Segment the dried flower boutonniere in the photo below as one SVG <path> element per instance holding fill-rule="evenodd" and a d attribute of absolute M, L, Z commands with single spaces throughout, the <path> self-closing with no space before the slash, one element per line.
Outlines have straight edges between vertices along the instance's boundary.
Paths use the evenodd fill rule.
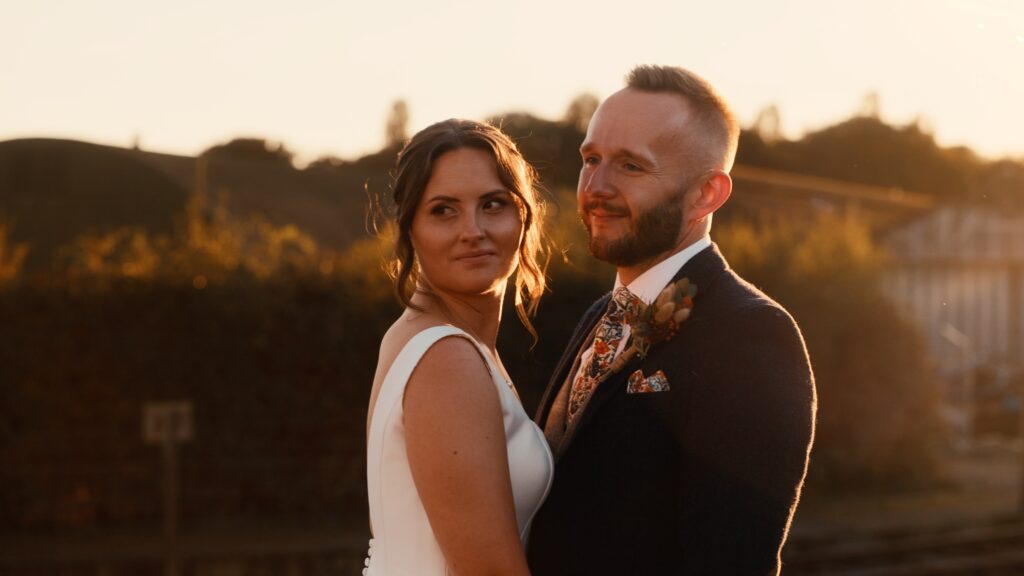
<path fill-rule="evenodd" d="M 683 278 L 676 282 L 669 284 L 651 305 L 640 303 L 635 312 L 631 311 L 627 312 L 625 319 L 631 327 L 633 344 L 640 358 L 645 358 L 651 345 L 670 339 L 675 335 L 681 323 L 688 318 L 693 307 L 693 299 L 697 292 L 697 285 L 690 283 L 689 278 Z"/>

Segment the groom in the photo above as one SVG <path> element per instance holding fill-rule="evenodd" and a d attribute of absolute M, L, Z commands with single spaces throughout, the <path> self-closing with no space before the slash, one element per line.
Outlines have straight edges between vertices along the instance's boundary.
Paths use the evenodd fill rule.
<path fill-rule="evenodd" d="M 734 274 L 709 236 L 712 215 L 731 195 L 730 175 L 740 130 L 726 103 L 704 79 L 675 67 L 639 66 L 628 75 L 626 88 L 610 96 L 594 113 L 583 145 L 577 200 L 593 255 L 618 267 L 614 291 L 596 302 L 583 316 L 543 398 L 537 417 L 556 457 L 555 483 L 533 522 L 528 554 L 533 576 L 602 575 L 761 575 L 778 573 L 780 551 L 799 497 L 813 436 L 816 401 L 813 379 L 802 336 L 784 308 Z"/>

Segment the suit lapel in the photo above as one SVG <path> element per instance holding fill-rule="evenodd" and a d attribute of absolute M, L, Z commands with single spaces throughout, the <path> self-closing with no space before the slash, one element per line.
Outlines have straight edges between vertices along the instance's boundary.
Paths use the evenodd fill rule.
<path fill-rule="evenodd" d="M 597 326 L 610 300 L 610 293 L 594 304 L 577 327 L 577 331 L 559 362 L 559 366 L 550 382 L 539 412 L 537 420 L 551 449 L 556 462 L 561 455 L 563 442 L 567 432 L 566 427 L 568 400 L 571 393 L 572 381 L 579 368 L 582 352 L 589 347 L 596 333 Z"/>
<path fill-rule="evenodd" d="M 600 408 L 621 388 L 622 373 L 628 374 L 643 363 L 630 344 L 622 355 L 616 359 L 611 368 L 602 376 L 590 398 L 571 426 L 567 430 L 556 451 L 556 458 L 567 450 L 572 441 L 587 425 Z M 729 267 L 713 242 L 712 245 L 692 257 L 675 275 L 671 282 L 675 282 L 687 276 L 697 287 L 698 292 L 694 299 L 695 315 L 703 295 L 712 288 L 714 281 Z M 580 355 L 579 347 L 583 342 L 577 344 L 575 358 Z M 598 318 L 593 318 L 591 322 L 592 328 Z M 655 347 L 665 345 L 659 342 Z"/>
<path fill-rule="evenodd" d="M 552 407 L 558 396 L 568 375 L 576 373 L 574 369 L 578 366 L 579 356 L 585 344 L 591 341 L 597 323 L 606 308 L 611 297 L 610 292 L 601 298 L 589 309 L 588 314 L 581 321 L 558 363 L 541 400 L 535 418 L 538 425 L 543 429 Z"/>
<path fill-rule="evenodd" d="M 556 458 L 564 453 L 579 430 L 583 428 L 597 410 L 614 392 L 617 387 L 618 375 L 627 368 L 631 369 L 640 362 L 635 348 L 628 346 L 620 356 L 616 358 L 609 368 L 597 381 L 593 392 L 571 424 L 568 425 L 555 453 Z M 613 379 L 617 382 L 607 382 Z"/>

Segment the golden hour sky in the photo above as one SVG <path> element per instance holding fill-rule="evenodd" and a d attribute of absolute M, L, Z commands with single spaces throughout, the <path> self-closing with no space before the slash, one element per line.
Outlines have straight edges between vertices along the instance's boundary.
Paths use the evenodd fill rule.
<path fill-rule="evenodd" d="M 382 146 L 385 120 L 392 101 L 401 98 L 409 102 L 411 131 L 452 116 L 480 119 L 501 112 L 526 111 L 551 119 L 560 118 L 571 99 L 586 90 L 602 98 L 619 88 L 626 71 L 637 63 L 679 64 L 705 76 L 731 101 L 743 125 L 749 125 L 767 104 L 779 105 L 784 132 L 792 138 L 851 116 L 869 91 L 879 93 L 883 120 L 900 124 L 922 117 L 943 145 L 968 145 L 987 157 L 1024 156 L 1024 0 L 687 0 L 595 2 L 553 0 L 351 1 L 347 0 L 237 1 L 5 0 L 0 7 L 0 140 L 27 137 L 70 138 L 120 146 L 138 141 L 144 149 L 190 155 L 238 136 L 280 140 L 304 162 L 328 154 L 351 158 Z"/>

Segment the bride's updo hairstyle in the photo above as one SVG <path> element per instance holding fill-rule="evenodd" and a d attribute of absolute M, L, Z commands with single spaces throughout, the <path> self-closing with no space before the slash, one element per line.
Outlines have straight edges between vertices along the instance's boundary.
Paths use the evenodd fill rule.
<path fill-rule="evenodd" d="M 478 149 L 487 153 L 495 160 L 498 178 L 511 193 L 518 208 L 524 229 L 519 248 L 519 263 L 515 273 L 515 304 L 517 315 L 530 332 L 536 335 L 527 317 L 534 313 L 546 284 L 545 269 L 549 252 L 543 239 L 542 228 L 545 207 L 539 193 L 536 172 L 526 161 L 510 138 L 494 126 L 469 120 L 449 119 L 432 125 L 415 134 L 399 154 L 392 185 L 397 231 L 394 260 L 390 267 L 397 298 L 406 307 L 417 308 L 410 301 L 420 281 L 410 234 L 413 219 L 431 175 L 434 163 L 444 154 L 462 148 Z"/>

